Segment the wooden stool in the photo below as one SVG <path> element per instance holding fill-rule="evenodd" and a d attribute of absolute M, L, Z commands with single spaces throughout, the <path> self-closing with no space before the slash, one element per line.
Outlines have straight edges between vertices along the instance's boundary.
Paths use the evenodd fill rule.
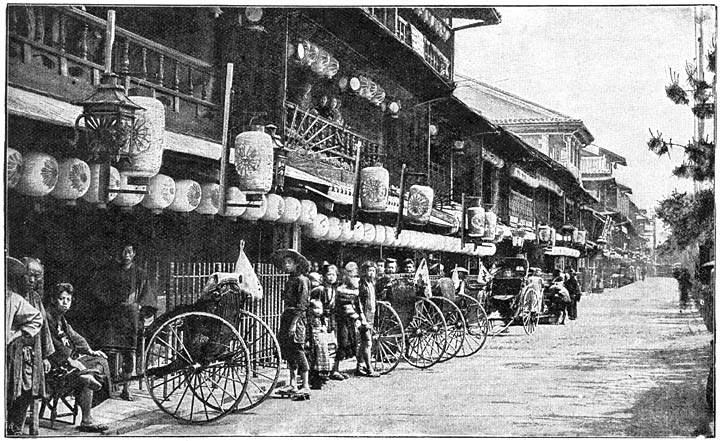
<path fill-rule="evenodd" d="M 78 406 L 74 396 L 70 395 L 64 396 L 56 395 L 52 395 L 47 399 L 43 399 L 40 407 L 39 418 L 48 419 L 44 416 L 46 408 L 50 410 L 50 427 L 52 429 L 57 418 L 62 418 L 72 416 L 72 421 L 59 421 L 69 424 L 76 425 L 76 418 L 78 414 Z M 67 411 L 62 413 L 58 413 L 58 406 L 62 404 L 67 408 Z M 73 400 L 71 404 L 69 400 Z"/>

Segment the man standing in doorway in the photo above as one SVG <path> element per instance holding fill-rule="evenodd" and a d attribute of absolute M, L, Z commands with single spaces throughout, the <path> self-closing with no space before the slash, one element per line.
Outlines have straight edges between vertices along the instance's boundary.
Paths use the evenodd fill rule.
<path fill-rule="evenodd" d="M 132 402 L 134 398 L 129 389 L 129 379 L 132 375 L 139 332 L 143 330 L 144 318 L 153 314 L 156 310 L 156 296 L 150 289 L 146 272 L 134 262 L 136 254 L 134 246 L 130 243 L 125 243 L 120 251 L 119 262 L 114 262 L 107 268 L 101 281 L 105 285 L 100 289 L 102 304 L 110 315 L 104 328 L 106 333 L 103 342 L 103 347 L 120 352 L 122 360 L 122 377 L 124 381 L 120 398 Z"/>

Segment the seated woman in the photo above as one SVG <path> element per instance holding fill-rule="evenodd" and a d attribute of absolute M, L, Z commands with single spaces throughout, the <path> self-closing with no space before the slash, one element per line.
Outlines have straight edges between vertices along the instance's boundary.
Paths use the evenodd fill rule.
<path fill-rule="evenodd" d="M 56 350 L 49 358 L 53 369 L 48 376 L 49 388 L 57 390 L 65 390 L 73 394 L 82 412 L 82 419 L 78 429 L 85 432 L 103 432 L 109 429 L 107 425 L 94 423 L 91 413 L 93 405 L 93 397 L 96 392 L 105 389 L 96 396 L 95 405 L 102 401 L 96 398 L 107 398 L 109 386 L 107 376 L 109 369 L 106 355 L 101 351 L 92 350 L 86 340 L 71 327 L 66 320 L 65 315 L 70 308 L 72 303 L 74 288 L 70 283 L 59 283 L 52 288 L 49 297 L 50 304 L 47 309 L 47 318 L 51 336 Z"/>

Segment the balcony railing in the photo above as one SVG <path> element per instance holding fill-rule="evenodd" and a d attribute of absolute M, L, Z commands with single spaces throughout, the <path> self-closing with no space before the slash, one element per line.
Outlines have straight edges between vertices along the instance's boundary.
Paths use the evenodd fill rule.
<path fill-rule="evenodd" d="M 290 150 L 289 163 L 310 173 L 333 181 L 351 185 L 353 181 L 356 158 L 359 148 L 361 156 L 361 166 L 370 164 L 379 159 L 380 145 L 350 130 L 336 122 L 329 120 L 302 108 L 294 103 L 286 102 L 285 107 L 287 114 L 286 125 L 284 129 L 285 139 L 285 146 Z"/>
<path fill-rule="evenodd" d="M 73 7 L 39 6 L 13 6 L 8 8 L 9 40 L 9 83 L 26 87 L 57 96 L 68 101 L 84 98 L 99 83 L 104 63 L 104 37 L 107 24 L 105 20 Z M 118 27 L 113 52 L 113 71 L 120 76 L 130 95 L 149 95 L 157 98 L 169 108 L 167 124 L 183 132 L 193 132 L 210 137 L 217 137 L 217 127 L 212 121 L 213 115 L 220 107 L 212 101 L 215 79 L 212 65 Z"/>
<path fill-rule="evenodd" d="M 583 175 L 590 174 L 603 174 L 608 175 L 612 174 L 612 170 L 607 160 L 604 156 L 599 157 L 585 157 L 581 158 L 581 172 Z"/>
<path fill-rule="evenodd" d="M 580 179 L 581 179 L 580 169 L 568 160 L 567 159 L 563 159 L 559 161 L 562 166 L 563 166 L 570 171 L 573 176 L 579 180 Z"/>

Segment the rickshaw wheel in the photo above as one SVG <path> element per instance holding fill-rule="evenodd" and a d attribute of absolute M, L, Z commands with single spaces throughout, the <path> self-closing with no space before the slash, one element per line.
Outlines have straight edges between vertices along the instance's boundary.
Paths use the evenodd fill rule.
<path fill-rule="evenodd" d="M 531 288 L 527 288 L 523 294 L 521 306 L 521 314 L 524 331 L 528 335 L 532 335 L 538 326 L 540 314 L 540 301 L 539 296 L 535 289 Z"/>
<path fill-rule="evenodd" d="M 467 328 L 463 345 L 457 356 L 460 357 L 467 357 L 476 353 L 485 345 L 490 328 L 490 324 L 485 311 L 480 302 L 474 298 L 470 296 L 462 294 L 457 294 L 457 300 L 458 306 L 465 320 Z"/>
<path fill-rule="evenodd" d="M 462 348 L 466 337 L 466 323 L 462 313 L 456 304 L 448 299 L 440 296 L 434 296 L 430 299 L 436 303 L 441 310 L 445 319 L 447 326 L 447 344 L 445 352 L 440 358 L 439 362 L 445 362 L 456 356 Z"/>
<path fill-rule="evenodd" d="M 406 347 L 404 352 L 406 361 L 412 366 L 424 369 L 437 364 L 445 351 L 447 344 L 447 324 L 440 308 L 430 300 L 425 298 L 415 300 L 413 317 L 405 329 L 405 335 L 407 339 Z"/>
<path fill-rule="evenodd" d="M 240 402 L 247 387 L 249 353 L 246 345 L 235 327 L 221 317 L 205 312 L 187 312 L 172 317 L 156 329 L 146 346 L 144 371 L 147 388 L 153 400 L 161 410 L 179 420 L 191 423 L 205 423 L 218 420 L 234 410 Z"/>
<path fill-rule="evenodd" d="M 246 310 L 240 310 L 236 328 L 243 337 L 249 351 L 249 368 L 248 385 L 236 410 L 245 411 L 254 408 L 267 399 L 274 389 L 279 378 L 281 367 L 281 354 L 279 344 L 274 333 L 267 323 L 258 316 Z"/>
<path fill-rule="evenodd" d="M 394 370 L 399 363 L 403 355 L 404 345 L 404 329 L 400 318 L 396 311 L 392 308 L 388 302 L 378 300 L 375 315 L 372 340 L 371 359 L 374 370 L 382 375 L 386 374 Z"/>

